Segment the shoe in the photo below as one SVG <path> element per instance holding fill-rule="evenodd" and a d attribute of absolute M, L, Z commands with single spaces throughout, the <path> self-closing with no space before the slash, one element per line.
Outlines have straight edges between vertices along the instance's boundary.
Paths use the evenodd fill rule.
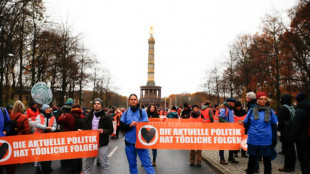
<path fill-rule="evenodd" d="M 154 166 L 156 166 L 156 162 L 152 162 L 152 166 L 156 167 Z"/>
<path fill-rule="evenodd" d="M 291 169 L 281 168 L 279 169 L 278 170 L 278 171 L 283 172 L 292 172 L 296 170 Z"/>
<path fill-rule="evenodd" d="M 201 167 L 201 164 L 197 164 L 197 167 Z"/>
<path fill-rule="evenodd" d="M 233 158 L 232 159 L 228 159 L 229 162 L 235 163 L 239 163 L 239 161 L 238 161 Z"/>
<path fill-rule="evenodd" d="M 100 167 L 100 161 L 98 159 L 96 163 L 98 167 L 99 165 Z"/>
<path fill-rule="evenodd" d="M 224 160 L 220 160 L 220 164 L 224 165 L 228 165 L 228 163 Z"/>
<path fill-rule="evenodd" d="M 196 164 L 192 163 L 191 162 L 190 166 L 194 166 Z"/>
<path fill-rule="evenodd" d="M 248 158 L 248 155 L 244 154 L 243 153 L 242 157 L 247 158 Z"/>

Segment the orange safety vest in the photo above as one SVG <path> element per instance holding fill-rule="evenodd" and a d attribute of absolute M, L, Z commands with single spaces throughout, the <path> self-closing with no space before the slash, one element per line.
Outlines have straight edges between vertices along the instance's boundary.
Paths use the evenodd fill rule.
<path fill-rule="evenodd" d="M 53 121 L 54 123 L 55 118 L 53 115 L 49 120 L 48 126 L 51 127 L 53 126 Z M 40 115 L 40 120 L 42 125 L 44 125 L 45 124 L 44 119 L 45 121 L 45 117 L 41 114 Z M 35 132 L 33 133 L 36 134 L 44 133 L 44 130 L 36 128 Z"/>
<path fill-rule="evenodd" d="M 203 122 L 203 120 L 201 116 L 201 115 L 197 118 L 193 118 L 191 115 L 189 118 L 190 122 Z"/>
<path fill-rule="evenodd" d="M 201 111 L 201 114 L 204 116 L 205 122 L 210 123 L 211 121 L 209 113 L 211 112 L 209 111 L 213 109 L 210 108 L 206 108 L 206 109 Z"/>
<path fill-rule="evenodd" d="M 214 116 L 214 122 L 217 122 L 218 124 L 219 120 L 219 113 L 222 108 L 225 108 L 226 111 L 225 116 L 226 117 L 228 113 L 228 111 L 227 106 L 226 108 L 225 106 L 217 110 Z"/>

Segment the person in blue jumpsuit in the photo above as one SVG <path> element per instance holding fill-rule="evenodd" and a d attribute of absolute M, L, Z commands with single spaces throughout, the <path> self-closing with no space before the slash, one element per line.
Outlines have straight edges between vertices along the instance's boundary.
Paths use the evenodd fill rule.
<path fill-rule="evenodd" d="M 137 153 L 147 174 L 154 174 L 155 172 L 151 162 L 148 149 L 138 149 L 135 147 L 136 139 L 136 128 L 137 122 L 148 122 L 148 118 L 147 114 L 145 110 L 140 108 L 140 106 L 138 103 L 138 98 L 136 94 L 132 94 L 129 96 L 129 100 L 128 102 L 130 106 L 123 114 L 120 121 L 120 125 L 121 129 L 125 131 L 125 145 L 126 143 L 125 149 L 127 158 L 129 165 L 129 169 L 131 174 L 138 174 L 137 163 Z"/>

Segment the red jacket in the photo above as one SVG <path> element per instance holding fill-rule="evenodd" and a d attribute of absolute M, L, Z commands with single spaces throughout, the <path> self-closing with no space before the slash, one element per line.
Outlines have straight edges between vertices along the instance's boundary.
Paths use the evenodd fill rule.
<path fill-rule="evenodd" d="M 17 135 L 31 134 L 30 133 L 30 128 L 28 118 L 25 114 L 19 113 L 11 113 L 10 115 L 10 119 L 13 120 L 15 120 L 16 119 L 18 115 L 20 115 L 18 119 L 17 120 L 17 128 L 18 132 Z"/>
<path fill-rule="evenodd" d="M 39 110 L 38 108 L 36 112 L 35 112 L 30 108 L 28 108 L 26 112 L 27 112 L 27 117 L 32 119 L 34 122 L 36 118 L 40 113 L 39 112 Z"/>
<path fill-rule="evenodd" d="M 70 114 L 68 113 L 64 113 L 57 118 L 57 123 L 63 125 L 64 125 L 64 131 L 74 131 L 78 130 L 76 128 L 76 123 L 75 119 L 76 120 L 74 116 L 72 115 L 74 115 L 79 118 L 85 118 L 85 116 L 81 113 L 83 112 L 82 109 L 77 108 L 73 108 L 75 109 L 72 109 Z"/>

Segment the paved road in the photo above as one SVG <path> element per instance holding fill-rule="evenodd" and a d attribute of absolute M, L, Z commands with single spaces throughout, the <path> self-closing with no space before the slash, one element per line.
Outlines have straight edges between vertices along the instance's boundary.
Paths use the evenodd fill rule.
<path fill-rule="evenodd" d="M 159 174 L 187 174 L 189 173 L 194 174 L 199 173 L 218 174 L 215 170 L 207 165 L 204 161 L 201 168 L 193 167 L 189 167 L 189 150 L 158 150 L 157 159 L 157 165 L 155 168 L 155 172 Z M 109 147 L 109 154 L 110 156 L 109 161 L 111 172 L 112 174 L 129 173 L 129 169 L 127 159 L 125 153 L 125 147 L 123 136 L 118 139 L 114 139 L 110 140 Z M 33 163 L 25 164 L 18 167 L 16 174 L 31 174 L 35 172 L 35 169 Z M 60 161 L 52 161 L 53 174 L 68 174 L 67 170 L 60 167 Z M 141 167 L 141 163 L 138 159 L 138 169 L 141 174 L 145 173 L 144 169 Z M 94 164 L 93 173 L 100 173 L 100 168 Z M 150 154 L 152 157 L 152 153 L 150 149 Z"/>

